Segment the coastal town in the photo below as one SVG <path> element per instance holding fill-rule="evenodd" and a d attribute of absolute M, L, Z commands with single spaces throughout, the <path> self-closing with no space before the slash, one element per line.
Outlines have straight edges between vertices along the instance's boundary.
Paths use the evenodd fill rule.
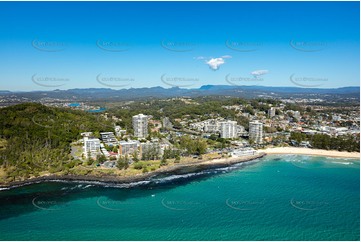
<path fill-rule="evenodd" d="M 0 241 L 360 241 L 360 19 L 360 1 L 239 1 L 154 1 L 11 1 L 0 1 L 1 44 L 0 101 Z"/>
<path fill-rule="evenodd" d="M 197 166 L 201 164 L 227 166 L 231 164 L 256 159 L 268 154 L 286 154 L 319 155 L 339 157 L 359 158 L 360 142 L 360 112 L 358 103 L 345 100 L 335 103 L 328 103 L 321 100 L 286 98 L 279 99 L 259 97 L 250 99 L 226 96 L 204 96 L 194 97 L 183 96 L 167 98 L 146 98 L 125 101 L 115 100 L 105 102 L 96 98 L 92 101 L 68 99 L 41 99 L 41 101 L 23 102 L 1 108 L 1 119 L 3 124 L 0 135 L 0 161 L 3 165 L 0 180 L 6 183 L 51 175 L 64 176 L 110 177 L 133 179 L 141 175 L 149 175 L 190 165 Z M 21 163 L 25 159 L 29 163 Z"/>
<path fill-rule="evenodd" d="M 97 166 L 108 168 L 117 168 L 117 161 L 125 161 L 131 164 L 139 160 L 164 160 L 177 157 L 180 161 L 185 157 L 192 157 L 195 161 L 202 160 L 204 155 L 213 155 L 218 158 L 229 157 L 240 157 L 251 156 L 276 147 L 295 147 L 307 149 L 328 149 L 321 146 L 312 138 L 318 136 L 332 140 L 347 138 L 359 143 L 359 129 L 360 121 L 358 109 L 345 109 L 341 112 L 332 111 L 324 106 L 308 106 L 303 109 L 284 100 L 273 104 L 260 101 L 251 105 L 222 105 L 223 110 L 232 111 L 243 120 L 247 120 L 247 123 L 237 121 L 214 113 L 203 115 L 184 115 L 180 118 L 176 118 L 172 120 L 168 117 L 161 117 L 157 119 L 149 114 L 139 114 L 132 116 L 130 129 L 117 125 L 123 121 L 120 117 L 110 114 L 106 111 L 99 114 L 102 120 L 108 123 L 106 132 L 95 133 L 91 130 L 81 133 L 82 138 L 73 144 L 73 149 L 79 151 L 74 153 L 74 159 L 93 160 Z M 185 144 L 186 139 L 193 141 L 204 141 L 204 147 L 199 150 L 190 151 Z M 200 105 L 192 98 L 176 98 L 169 100 L 161 100 L 165 102 L 174 101 L 181 102 L 185 105 Z M 128 105 L 121 108 L 128 109 Z"/>

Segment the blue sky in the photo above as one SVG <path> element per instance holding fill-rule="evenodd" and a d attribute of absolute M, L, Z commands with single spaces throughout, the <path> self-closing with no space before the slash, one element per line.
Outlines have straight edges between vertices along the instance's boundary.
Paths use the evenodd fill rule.
<path fill-rule="evenodd" d="M 359 2 L 167 2 L 106 2 L 49 2 L 26 3 L 22 2 L 0 2 L 0 90 L 44 90 L 82 88 L 112 88 L 151 87 L 155 86 L 196 88 L 205 85 L 256 85 L 271 86 L 328 87 L 359 86 L 360 81 L 359 58 Z"/>

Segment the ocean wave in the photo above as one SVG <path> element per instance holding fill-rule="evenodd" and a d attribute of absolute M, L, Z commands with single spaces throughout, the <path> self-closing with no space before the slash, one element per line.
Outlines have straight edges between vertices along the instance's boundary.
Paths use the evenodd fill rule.
<path fill-rule="evenodd" d="M 336 164 L 350 165 L 355 164 L 352 162 L 330 162 Z"/>
<path fill-rule="evenodd" d="M 169 182 L 172 181 L 182 179 L 188 178 L 199 175 L 203 175 L 207 173 L 204 171 L 200 172 L 190 173 L 179 175 L 171 175 L 166 177 L 154 179 L 151 181 L 156 184 Z"/>

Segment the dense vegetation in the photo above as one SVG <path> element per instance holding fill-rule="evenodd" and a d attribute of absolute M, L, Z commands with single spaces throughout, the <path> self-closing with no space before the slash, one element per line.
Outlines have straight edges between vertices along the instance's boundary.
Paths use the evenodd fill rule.
<path fill-rule="evenodd" d="M 55 172 L 69 169 L 75 166 L 78 161 L 71 161 L 70 148 L 70 144 L 75 140 L 80 139 L 80 132 L 92 130 L 97 132 L 104 131 L 108 129 L 105 121 L 100 121 L 94 115 L 83 112 L 57 108 L 50 108 L 39 104 L 31 103 L 27 103 L 0 109 L 0 139 L 7 142 L 0 151 L 0 166 L 7 170 L 9 178 L 14 177 L 21 177 L 26 178 L 32 175 L 36 176 L 43 171 Z"/>
<path fill-rule="evenodd" d="M 330 150 L 334 150 L 354 152 L 360 152 L 360 141 L 359 137 L 355 137 L 350 135 L 343 136 L 331 137 L 329 135 L 323 134 L 319 134 L 309 135 L 298 132 L 291 132 L 290 140 L 294 140 L 298 142 L 299 143 L 302 141 L 309 141 L 313 148 L 323 149 Z"/>

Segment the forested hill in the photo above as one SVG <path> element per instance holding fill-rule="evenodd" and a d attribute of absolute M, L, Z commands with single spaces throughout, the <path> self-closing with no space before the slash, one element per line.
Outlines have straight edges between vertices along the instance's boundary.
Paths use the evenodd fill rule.
<path fill-rule="evenodd" d="M 105 131 L 109 128 L 103 120 L 98 120 L 97 116 L 85 112 L 66 109 L 55 108 L 51 108 L 35 103 L 25 103 L 0 109 L 0 167 L 9 174 L 9 180 L 12 177 L 21 177 L 26 178 L 30 176 L 36 176 L 43 171 L 58 169 L 63 164 L 70 161 L 70 143 L 75 140 L 80 138 L 80 132 L 91 130 L 94 131 Z"/>

